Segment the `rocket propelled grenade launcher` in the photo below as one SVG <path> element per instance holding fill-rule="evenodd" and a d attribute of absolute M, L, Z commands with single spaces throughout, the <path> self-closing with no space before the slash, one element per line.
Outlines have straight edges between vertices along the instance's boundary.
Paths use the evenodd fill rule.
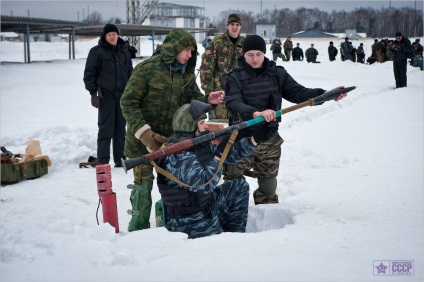
<path fill-rule="evenodd" d="M 223 129 L 190 139 L 175 143 L 167 147 L 145 155 L 143 156 L 125 160 L 121 159 L 125 172 L 141 164 L 150 164 L 151 161 L 159 159 L 166 156 L 188 150 L 197 145 L 209 141 L 211 141 L 234 130 L 240 130 L 266 121 L 262 116 L 227 127 Z M 340 94 L 349 92 L 356 89 L 356 85 L 351 87 L 334 89 L 326 92 L 321 95 L 297 105 L 276 111 L 276 115 L 277 117 L 287 113 L 307 106 L 311 106 L 324 103 L 324 102 L 336 99 Z"/>

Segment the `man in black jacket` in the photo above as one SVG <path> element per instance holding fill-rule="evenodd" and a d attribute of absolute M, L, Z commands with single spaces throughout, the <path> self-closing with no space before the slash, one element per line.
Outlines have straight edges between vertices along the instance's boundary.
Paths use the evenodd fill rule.
<path fill-rule="evenodd" d="M 252 156 L 238 164 L 239 171 L 233 171 L 231 178 L 227 174 L 227 179 L 243 177 L 243 172 L 252 168 L 258 180 L 259 188 L 255 190 L 253 194 L 255 204 L 270 204 L 279 202 L 276 194 L 279 165 L 283 140 L 278 133 L 278 123 L 282 118 L 276 116 L 276 111 L 281 109 L 283 99 L 293 103 L 301 103 L 324 93 L 325 89 L 315 88 L 306 88 L 295 81 L 284 68 L 265 57 L 266 49 L 265 41 L 259 35 L 253 35 L 246 38 L 243 44 L 243 55 L 238 60 L 238 64 L 226 78 L 225 90 L 226 96 L 226 105 L 232 116 L 237 117 L 238 115 L 245 121 L 262 116 L 266 123 L 246 128 L 246 132 L 263 132 L 263 142 L 257 146 Z M 337 97 L 337 101 L 344 98 L 347 94 L 342 94 Z"/>
<path fill-rule="evenodd" d="M 329 45 L 328 50 L 329 60 L 331 61 L 335 61 L 336 59 L 336 55 L 337 57 L 338 51 L 336 47 L 335 48 L 332 41 L 330 41 L 330 45 Z"/>
<path fill-rule="evenodd" d="M 401 32 L 397 32 L 395 35 L 396 39 L 393 43 L 391 47 L 391 51 L 393 52 L 393 68 L 396 84 L 396 88 L 407 87 L 407 77 L 406 73 L 407 69 L 407 59 L 412 57 L 412 47 L 411 43 L 409 39 L 405 38 Z"/>
<path fill-rule="evenodd" d="M 110 148 L 112 138 L 113 140 L 113 157 L 116 167 L 122 166 L 120 159 L 124 157 L 124 147 L 126 131 L 125 130 L 126 122 L 122 114 L 120 106 L 120 99 L 133 69 L 130 53 L 125 49 L 123 39 L 119 38 L 119 30 L 114 24 L 106 24 L 103 30 L 103 33 L 97 45 L 91 49 L 88 55 L 84 72 L 84 79 L 85 87 L 90 93 L 92 106 L 98 109 L 98 126 L 97 149 L 97 160 L 99 164 L 108 164 L 110 159 Z"/>
<path fill-rule="evenodd" d="M 293 50 L 292 53 L 293 61 L 303 61 L 304 55 L 303 50 L 299 47 L 300 45 L 298 42 L 296 46 Z"/>

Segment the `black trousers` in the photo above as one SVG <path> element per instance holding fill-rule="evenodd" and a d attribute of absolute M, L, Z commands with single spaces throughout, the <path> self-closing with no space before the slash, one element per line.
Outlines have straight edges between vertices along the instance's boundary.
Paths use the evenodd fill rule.
<path fill-rule="evenodd" d="M 393 63 L 393 67 L 394 75 L 396 83 L 396 88 L 405 87 L 407 87 L 407 74 L 406 76 L 407 68 L 407 60 L 403 60 L 401 61 L 394 61 Z"/>
<path fill-rule="evenodd" d="M 122 114 L 122 111 L 120 105 L 120 100 L 121 94 L 117 95 L 111 92 L 103 91 L 104 98 L 101 101 L 98 111 L 98 127 L 97 150 L 97 156 L 99 164 L 108 164 L 110 159 L 110 149 L 112 139 L 113 141 L 113 158 L 114 162 L 120 162 L 120 159 L 124 157 L 124 149 L 126 129 L 125 131 L 126 121 Z"/>

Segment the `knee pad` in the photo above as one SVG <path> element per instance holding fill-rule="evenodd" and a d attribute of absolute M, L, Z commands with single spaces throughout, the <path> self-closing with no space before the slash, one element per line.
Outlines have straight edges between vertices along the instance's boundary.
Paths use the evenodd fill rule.
<path fill-rule="evenodd" d="M 259 189 L 265 196 L 269 197 L 273 197 L 275 194 L 275 193 L 277 186 L 277 181 L 276 177 L 265 177 L 267 178 L 262 178 L 258 179 Z"/>

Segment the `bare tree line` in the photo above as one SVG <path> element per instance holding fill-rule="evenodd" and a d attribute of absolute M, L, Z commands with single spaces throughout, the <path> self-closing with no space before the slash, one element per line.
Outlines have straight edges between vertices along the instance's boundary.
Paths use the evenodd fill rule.
<path fill-rule="evenodd" d="M 330 13 L 316 9 L 309 9 L 301 7 L 295 10 L 288 9 L 272 10 L 267 9 L 263 11 L 262 15 L 256 14 L 242 10 L 233 10 L 222 12 L 211 22 L 219 32 L 226 31 L 227 21 L 228 14 L 235 12 L 240 14 L 243 21 L 242 32 L 250 34 L 255 32 L 255 24 L 275 24 L 277 31 L 277 37 L 285 37 L 294 33 L 311 29 L 332 33 L 343 33 L 349 29 L 356 29 L 356 33 L 366 33 L 368 37 L 378 38 L 376 37 L 394 37 L 395 32 L 400 31 L 407 37 L 414 37 L 423 36 L 423 12 L 409 7 L 399 8 L 383 8 L 379 9 L 367 8 L 358 8 L 350 12 L 334 10 Z"/>

